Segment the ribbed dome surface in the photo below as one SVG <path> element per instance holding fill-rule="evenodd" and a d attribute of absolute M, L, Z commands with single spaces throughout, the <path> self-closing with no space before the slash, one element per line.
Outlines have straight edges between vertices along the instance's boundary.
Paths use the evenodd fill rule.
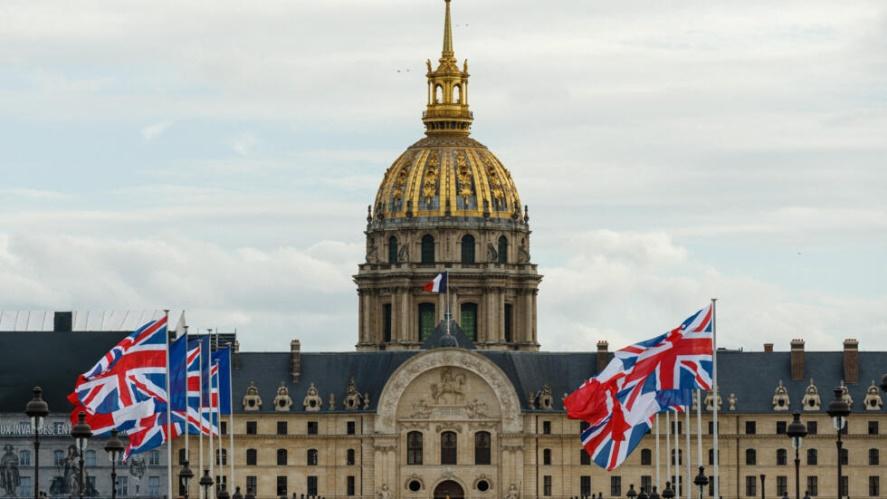
<path fill-rule="evenodd" d="M 388 169 L 376 195 L 375 206 L 375 215 L 384 219 L 419 217 L 478 217 L 502 219 L 520 219 L 521 202 L 516 188 L 509 172 L 499 160 L 483 145 L 469 137 L 431 135 L 410 146 Z"/>

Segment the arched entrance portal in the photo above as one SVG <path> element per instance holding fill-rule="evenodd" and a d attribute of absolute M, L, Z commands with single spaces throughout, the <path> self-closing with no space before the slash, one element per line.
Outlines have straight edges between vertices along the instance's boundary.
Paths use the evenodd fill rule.
<path fill-rule="evenodd" d="M 462 487 L 456 482 L 451 480 L 443 481 L 435 488 L 433 498 L 436 499 L 464 499 L 464 492 Z"/>

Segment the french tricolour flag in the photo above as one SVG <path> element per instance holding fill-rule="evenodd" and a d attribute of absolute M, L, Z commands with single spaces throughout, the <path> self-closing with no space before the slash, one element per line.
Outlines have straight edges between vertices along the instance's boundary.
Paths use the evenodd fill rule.
<path fill-rule="evenodd" d="M 446 271 L 438 274 L 435 278 L 427 283 L 423 287 L 424 291 L 436 293 L 445 293 L 447 290 L 447 281 L 448 279 Z"/>

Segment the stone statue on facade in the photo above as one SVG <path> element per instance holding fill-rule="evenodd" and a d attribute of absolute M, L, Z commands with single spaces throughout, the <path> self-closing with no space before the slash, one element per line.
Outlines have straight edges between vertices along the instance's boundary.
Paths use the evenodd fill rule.
<path fill-rule="evenodd" d="M 13 446 L 9 444 L 4 446 L 4 453 L 0 460 L 0 488 L 2 488 L 6 496 L 15 496 L 20 485 L 19 462 L 19 458 L 13 451 Z"/>
<path fill-rule="evenodd" d="M 378 493 L 378 499 L 390 499 L 391 497 L 391 493 L 386 483 L 383 483 Z"/>
<path fill-rule="evenodd" d="M 511 483 L 504 497 L 504 499 L 519 499 L 520 495 L 519 491 L 517 487 L 514 483 Z"/>

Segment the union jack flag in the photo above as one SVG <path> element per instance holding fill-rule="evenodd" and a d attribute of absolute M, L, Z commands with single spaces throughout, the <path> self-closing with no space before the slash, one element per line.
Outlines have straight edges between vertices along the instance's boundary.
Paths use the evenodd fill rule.
<path fill-rule="evenodd" d="M 187 362 L 187 410 L 188 434 L 200 434 L 211 435 L 213 430 L 212 423 L 205 415 L 202 418 L 200 414 L 201 400 L 201 393 L 206 383 L 202 383 L 201 376 L 201 360 L 206 342 L 198 340 L 191 342 L 191 348 L 188 353 Z"/>
<path fill-rule="evenodd" d="M 69 399 L 76 401 L 75 406 L 81 406 L 90 414 L 111 414 L 134 405 L 151 400 L 166 403 L 167 335 L 166 316 L 147 323 L 119 342 L 90 369 L 78 377 L 74 391 Z"/>
<path fill-rule="evenodd" d="M 129 443 L 124 452 L 123 459 L 125 462 L 131 455 L 152 450 L 175 438 L 183 434 L 182 427 L 184 426 L 173 417 L 173 424 L 167 426 L 166 421 L 167 410 L 164 410 L 151 415 L 139 421 L 138 430 L 128 434 Z M 168 434 L 171 430 L 172 435 Z"/>
<path fill-rule="evenodd" d="M 709 305 L 695 313 L 675 329 L 651 339 L 634 344 L 617 351 L 611 361 L 602 372 L 587 381 L 563 401 L 569 418 L 585 420 L 589 425 L 580 435 L 583 446 L 597 464 L 609 470 L 616 468 L 625 460 L 652 426 L 653 417 L 660 411 L 673 409 L 682 410 L 689 405 L 691 389 L 710 390 L 712 385 L 713 307 Z"/>

